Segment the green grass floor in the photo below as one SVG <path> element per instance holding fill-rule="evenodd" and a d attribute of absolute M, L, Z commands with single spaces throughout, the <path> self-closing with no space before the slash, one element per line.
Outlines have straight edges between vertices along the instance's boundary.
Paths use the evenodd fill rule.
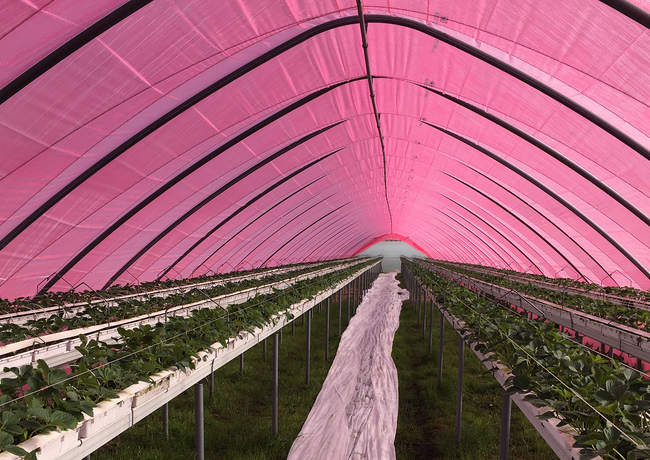
<path fill-rule="evenodd" d="M 279 351 L 279 432 L 277 436 L 271 435 L 271 368 L 272 338 L 267 339 L 267 354 L 261 344 L 246 352 L 244 374 L 240 375 L 238 358 L 215 372 L 215 394 L 211 398 L 208 393 L 208 381 L 204 380 L 205 440 L 205 459 L 241 460 L 285 459 L 315 400 L 330 367 L 325 360 L 325 307 L 320 311 L 315 309 L 312 327 L 311 382 L 305 386 L 305 327 L 300 317 L 296 321 L 295 336 L 291 332 L 291 325 L 284 328 Z M 454 440 L 456 373 L 458 337 L 447 322 L 443 366 L 443 385 L 439 389 L 436 384 L 437 352 L 428 355 L 428 340 L 423 342 L 414 311 L 407 301 L 403 308 L 392 354 L 399 373 L 400 402 L 396 443 L 397 459 L 402 460 L 441 459 L 498 459 L 501 392 L 498 385 L 470 350 L 465 353 L 465 385 L 462 444 L 458 447 Z M 165 438 L 162 429 L 162 409 L 157 411 L 92 454 L 92 460 L 158 460 L 190 460 L 194 458 L 194 392 L 190 389 L 170 402 L 169 439 Z M 513 403 L 513 414 L 510 459 L 545 460 L 557 458 Z M 338 344 L 337 327 L 338 301 L 333 301 L 331 307 L 330 362 L 334 357 Z M 434 322 L 434 350 L 437 350 L 439 319 L 438 315 Z M 343 331 L 347 323 L 347 310 L 344 296 L 342 320 Z"/>
<path fill-rule="evenodd" d="M 403 306 L 400 318 L 400 326 L 396 334 L 392 354 L 398 371 L 399 387 L 399 409 L 396 442 L 397 460 L 449 459 L 478 460 L 498 459 L 499 449 L 501 398 L 501 387 L 469 348 L 465 347 L 463 411 L 461 421 L 461 444 L 455 442 L 455 419 L 458 352 L 458 335 L 446 321 L 444 339 L 442 385 L 438 388 L 437 377 L 440 313 L 434 308 L 433 346 L 432 353 L 428 352 L 428 321 L 429 309 L 427 305 L 427 327 L 424 341 L 413 306 L 407 301 Z M 510 459 L 542 460 L 557 459 L 557 457 L 516 406 L 512 404 Z"/>

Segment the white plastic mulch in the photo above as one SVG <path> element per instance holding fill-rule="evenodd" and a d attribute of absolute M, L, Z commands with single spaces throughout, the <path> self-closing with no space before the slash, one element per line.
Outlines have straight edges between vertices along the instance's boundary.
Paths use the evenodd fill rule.
<path fill-rule="evenodd" d="M 395 276 L 397 272 L 380 274 L 362 302 L 343 335 L 335 358 L 326 379 L 310 413 L 288 456 L 288 460 L 340 460 L 346 459 L 391 460 L 396 458 L 394 444 L 398 410 L 398 387 L 397 372 L 391 356 L 394 334 L 398 327 L 402 301 L 408 299 L 408 291 L 399 288 Z"/>

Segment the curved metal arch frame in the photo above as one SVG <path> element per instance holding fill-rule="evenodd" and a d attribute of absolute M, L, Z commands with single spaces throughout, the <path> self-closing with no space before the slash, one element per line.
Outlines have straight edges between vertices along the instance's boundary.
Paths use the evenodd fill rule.
<path fill-rule="evenodd" d="M 524 224 L 527 228 L 532 231 L 541 239 L 561 257 L 568 263 L 573 267 L 576 273 L 583 274 L 576 268 L 574 264 L 569 261 L 560 251 L 545 238 L 536 231 L 526 223 Z M 508 238 L 503 237 L 508 241 L 515 247 L 516 247 L 518 251 L 522 251 L 517 244 Z M 503 206 L 500 205 L 498 206 L 505 210 L 519 221 L 523 222 L 520 218 L 511 213 Z M 572 240 L 570 241 L 575 241 L 567 235 L 566 236 Z M 177 260 L 172 266 L 179 262 Z M 183 257 L 187 255 L 186 253 Z M 524 256 L 527 258 L 529 256 Z M 528 260 L 532 263 L 532 261 Z M 540 268 L 535 265 L 539 269 Z"/>
<path fill-rule="evenodd" d="M 647 225 L 650 226 L 650 218 L 645 213 L 591 173 L 561 153 L 531 135 L 500 118 L 470 103 L 424 85 L 410 81 L 411 84 L 418 86 L 458 105 L 494 123 L 510 132 L 539 149 L 579 175 L 608 195 L 629 211 Z"/>
<path fill-rule="evenodd" d="M 510 238 L 505 236 L 502 231 L 497 228 L 489 222 L 465 206 L 455 200 L 438 191 L 439 195 L 450 201 L 478 219 L 490 228 L 505 240 L 507 241 L 528 260 L 529 263 L 537 269 L 540 274 L 543 274 L 543 271 L 536 262 L 534 262 L 523 248 L 523 245 L 515 244 L 511 240 Z M 457 215 L 460 218 L 473 225 L 478 229 L 484 232 L 480 227 L 456 211 L 446 205 L 445 208 Z M 528 246 L 530 251 L 535 253 L 539 259 L 544 260 L 544 257 L 531 247 Z M 491 236 L 486 233 L 485 234 L 497 244 L 502 245 L 495 241 Z"/>
<path fill-rule="evenodd" d="M 200 244 L 244 210 L 271 191 L 282 185 L 313 166 L 321 162 L 343 150 L 345 148 L 340 148 L 321 157 L 307 164 L 276 182 L 243 205 L 224 219 L 200 238 L 163 272 L 161 276 L 163 276 L 176 265 Z M 140 251 L 128 265 L 125 270 L 156 243 L 162 239 L 157 237 L 158 239 L 152 242 Z M 164 233 L 167 234 L 174 228 L 168 227 Z M 120 272 L 117 276 L 121 275 Z"/>
<path fill-rule="evenodd" d="M 297 45 L 325 31 L 348 25 L 359 24 L 361 19 L 357 15 L 323 23 L 308 30 L 258 57 L 196 94 L 137 133 L 68 184 L 39 207 L 6 235 L 0 242 L 0 251 L 48 210 L 89 178 L 131 147 L 162 126 L 200 101 L 253 69 Z M 396 25 L 413 29 L 444 42 L 516 78 L 555 100 L 601 128 L 634 150 L 645 158 L 650 160 L 650 151 L 620 130 L 564 95 L 508 64 L 462 41 L 431 27 L 410 19 L 381 15 L 363 15 L 366 23 L 379 23 Z M 643 270 L 644 274 L 650 279 L 650 273 Z"/>
<path fill-rule="evenodd" d="M 329 217 L 333 214 L 351 203 L 350 200 L 342 205 L 339 206 L 318 219 L 314 221 L 295 235 L 285 242 L 274 252 L 260 265 L 262 266 L 271 259 L 282 249 L 289 244 L 296 238 L 309 229 L 313 226 L 317 224 L 321 221 Z"/>
<path fill-rule="evenodd" d="M 445 231 L 436 226 L 437 231 L 442 233 L 447 236 L 448 239 L 452 239 L 458 247 L 458 248 L 471 255 L 476 261 L 489 260 L 494 264 L 493 259 L 466 236 L 461 233 L 459 229 L 442 220 L 438 220 L 439 223 L 444 225 L 450 229 L 457 236 L 453 236 Z M 466 243 L 462 243 L 464 239 Z M 478 254 L 482 254 L 482 257 Z"/>
<path fill-rule="evenodd" d="M 444 133 L 473 148 L 482 153 L 506 167 L 531 183 L 561 204 L 583 221 L 599 234 L 624 256 L 645 276 L 650 280 L 650 271 L 642 264 L 613 238 L 599 226 L 577 208 L 539 181 L 516 166 L 488 150 L 464 137 L 433 124 L 426 122 L 422 123 Z"/>
<path fill-rule="evenodd" d="M 134 263 L 174 229 L 192 215 L 199 209 L 219 196 L 223 191 L 239 181 L 241 177 L 248 175 L 248 170 L 203 200 L 177 219 L 163 231 L 158 233 L 155 237 L 127 261 L 109 280 L 104 289 L 108 288 L 123 273 Z M 220 222 L 213 230 L 213 232 L 217 230 L 223 225 L 261 198 L 279 186 L 287 182 L 306 170 L 337 153 L 343 149 L 339 149 L 322 156 L 299 168 L 295 171 L 271 185 L 234 211 L 225 219 Z M 293 146 L 289 147 L 277 152 L 282 154 L 290 150 Z M 169 267 L 163 274 L 164 275 L 173 267 Z M 273 160 L 272 157 L 266 164 Z M 259 166 L 259 163 L 254 166 Z"/>
<path fill-rule="evenodd" d="M 327 176 L 323 175 L 296 190 L 268 208 L 268 209 L 258 215 L 245 226 L 236 231 L 232 236 L 222 243 L 220 247 L 216 250 L 202 263 L 196 266 L 189 275 L 190 279 L 198 269 L 213 255 L 230 242 L 242 232 L 246 230 L 250 226 L 268 213 L 288 200 L 302 192 L 315 183 Z M 176 262 L 171 264 L 166 270 L 167 271 L 175 266 L 181 259 L 180 257 Z M 156 280 L 160 280 L 165 275 L 160 275 Z"/>
<path fill-rule="evenodd" d="M 451 216 L 445 212 L 432 205 L 429 205 L 436 211 L 450 219 L 470 233 L 478 240 L 485 243 L 484 239 L 473 230 L 455 218 Z M 490 243 L 485 245 L 492 250 L 504 263 L 507 263 L 505 259 Z M 496 245 L 494 246 L 501 248 L 505 253 L 509 253 L 501 244 L 497 244 L 491 237 L 487 237 Z M 508 254 L 511 260 L 515 258 L 510 254 Z M 525 258 L 528 259 L 528 257 L 524 255 Z M 518 247 L 517 250 L 521 252 Z M 477 228 L 476 226 L 473 228 Z M 533 262 L 529 260 L 531 263 Z"/>

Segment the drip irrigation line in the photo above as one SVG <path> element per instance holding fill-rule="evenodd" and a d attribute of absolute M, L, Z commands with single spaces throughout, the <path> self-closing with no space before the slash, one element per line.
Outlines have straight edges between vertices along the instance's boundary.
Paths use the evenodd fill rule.
<path fill-rule="evenodd" d="M 604 420 L 606 421 L 608 425 L 613 427 L 628 440 L 636 446 L 645 446 L 645 444 L 640 444 L 632 439 L 629 435 L 616 425 L 612 423 L 609 419 L 588 402 L 577 392 L 542 364 L 533 356 L 531 355 L 511 338 L 504 333 L 500 328 L 488 319 L 485 321 L 490 324 L 505 338 L 535 362 L 539 366 L 547 372 L 569 391 L 580 399 L 584 403 Z M 445 292 L 451 295 L 472 311 L 476 313 L 476 310 L 445 288 L 439 285 Z M 585 350 L 590 352 L 592 350 Z"/>
<path fill-rule="evenodd" d="M 222 309 L 226 312 L 224 316 L 215 319 L 201 324 L 193 329 L 189 329 L 183 332 L 151 345 L 122 356 L 111 361 L 103 366 L 109 366 L 112 364 L 136 355 L 157 346 L 161 345 L 190 333 L 205 326 L 224 320 L 229 321 L 227 309 Z M 95 375 L 92 371 L 96 369 L 89 369 L 86 371 L 53 384 L 48 385 L 32 392 L 26 393 L 19 397 L 9 401 L 0 404 L 0 408 L 17 402 L 27 396 L 32 396 L 66 382 L 71 381 L 88 374 Z M 259 302 L 248 307 L 241 309 L 236 313 L 244 312 L 261 305 L 264 301 L 276 299 L 286 292 L 283 290 L 276 295 L 270 298 L 266 298 Z M 293 286 L 290 288 L 294 294 L 296 291 Z M 201 351 L 207 350 L 199 350 L 197 354 Z M 211 354 L 212 350 L 207 352 Z M 64 363 L 69 365 L 71 363 Z M 306 299 L 302 298 L 301 301 Z M 192 358 L 194 355 L 190 355 Z"/>

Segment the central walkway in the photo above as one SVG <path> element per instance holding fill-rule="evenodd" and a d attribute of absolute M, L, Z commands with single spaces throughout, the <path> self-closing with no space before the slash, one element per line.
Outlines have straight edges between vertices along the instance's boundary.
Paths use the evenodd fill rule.
<path fill-rule="evenodd" d="M 408 291 L 399 288 L 395 272 L 380 275 L 359 306 L 356 314 L 343 334 L 337 353 L 326 379 L 310 413 L 288 456 L 289 460 L 395 459 L 394 439 L 396 431 L 398 408 L 398 389 L 397 372 L 391 356 L 394 335 L 399 325 L 399 317 L 402 301 L 408 299 Z"/>

